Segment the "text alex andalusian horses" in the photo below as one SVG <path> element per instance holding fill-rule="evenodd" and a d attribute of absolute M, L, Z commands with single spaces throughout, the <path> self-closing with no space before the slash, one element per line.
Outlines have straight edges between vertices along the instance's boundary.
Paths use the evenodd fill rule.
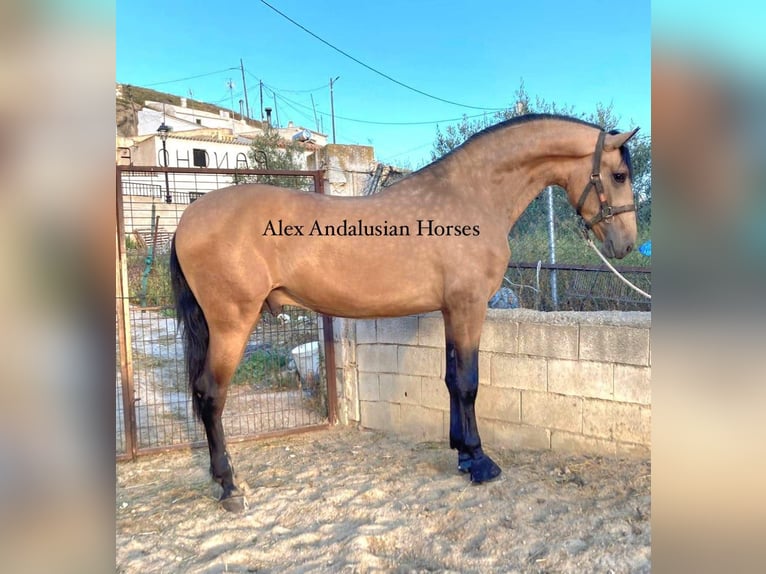
<path fill-rule="evenodd" d="M 606 133 L 597 126 L 562 116 L 526 115 L 487 128 L 444 157 L 370 197 L 340 198 L 256 184 L 235 186 L 208 193 L 188 207 L 177 228 L 171 254 L 171 271 L 178 319 L 183 323 L 186 362 L 195 411 L 204 424 L 209 446 L 212 477 L 223 487 L 223 506 L 231 511 L 244 507 L 243 492 L 235 485 L 233 469 L 226 449 L 221 418 L 229 382 L 241 358 L 248 336 L 265 308 L 276 315 L 284 304 L 296 305 L 330 315 L 354 318 L 393 317 L 440 310 L 444 318 L 446 341 L 446 383 L 450 398 L 450 447 L 458 451 L 458 467 L 476 483 L 496 478 L 502 470 L 482 451 L 474 407 L 478 386 L 478 347 L 488 301 L 501 284 L 510 255 L 507 233 L 530 202 L 544 187 L 555 184 L 567 190 L 569 200 L 600 241 L 606 256 L 621 258 L 632 250 L 637 233 L 629 154 L 624 144 L 637 132 Z"/>

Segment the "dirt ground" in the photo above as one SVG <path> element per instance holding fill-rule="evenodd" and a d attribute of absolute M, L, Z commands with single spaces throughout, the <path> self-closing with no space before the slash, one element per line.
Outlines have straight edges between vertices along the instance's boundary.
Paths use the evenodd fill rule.
<path fill-rule="evenodd" d="M 237 516 L 224 511 L 217 503 L 218 486 L 209 479 L 207 448 L 153 455 L 116 465 L 117 573 L 325 572 L 540 572 L 650 572 L 650 462 L 566 455 L 548 451 L 522 452 L 487 450 L 505 471 L 497 481 L 475 486 L 456 470 L 456 454 L 443 443 L 410 443 L 387 434 L 343 428 L 237 444 L 230 447 L 238 478 L 247 493 L 249 508 Z"/>

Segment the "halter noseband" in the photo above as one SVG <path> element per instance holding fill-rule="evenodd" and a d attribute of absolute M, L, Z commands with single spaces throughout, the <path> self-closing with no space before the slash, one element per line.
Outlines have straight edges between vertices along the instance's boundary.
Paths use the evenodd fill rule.
<path fill-rule="evenodd" d="M 602 130 L 599 134 L 594 154 L 592 171 L 589 182 L 586 185 L 577 203 L 577 213 L 584 223 L 586 230 L 590 230 L 593 226 L 602 221 L 606 223 L 611 223 L 612 217 L 617 214 L 637 210 L 634 203 L 627 205 L 613 207 L 608 203 L 601 178 L 600 169 L 601 157 L 603 149 L 606 132 Z M 586 220 L 582 215 L 581 210 L 592 187 L 595 188 L 600 204 L 599 212 L 590 220 Z"/>

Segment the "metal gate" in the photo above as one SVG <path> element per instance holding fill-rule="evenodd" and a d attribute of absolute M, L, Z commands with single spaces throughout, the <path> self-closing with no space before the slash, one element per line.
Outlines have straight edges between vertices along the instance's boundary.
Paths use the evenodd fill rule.
<path fill-rule="evenodd" d="M 116 294 L 117 350 L 116 452 L 118 458 L 134 458 L 140 453 L 206 444 L 203 426 L 193 417 L 181 341 L 177 331 L 168 271 L 170 241 L 185 208 L 206 192 L 240 182 L 262 180 L 323 194 L 323 171 L 205 169 L 117 166 L 116 181 Z M 323 428 L 335 422 L 336 400 L 333 336 L 331 319 L 300 308 L 287 307 L 277 318 L 265 313 L 250 336 L 245 353 L 231 383 L 223 416 L 224 427 L 229 442 Z"/>

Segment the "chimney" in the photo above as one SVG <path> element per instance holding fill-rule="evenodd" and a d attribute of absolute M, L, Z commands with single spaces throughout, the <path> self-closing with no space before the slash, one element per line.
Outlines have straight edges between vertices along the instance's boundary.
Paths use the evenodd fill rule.
<path fill-rule="evenodd" d="M 180 97 L 181 107 L 186 108 L 187 106 L 187 98 L 185 97 Z"/>
<path fill-rule="evenodd" d="M 270 129 L 271 125 L 271 116 L 272 108 L 268 107 L 265 108 L 267 125 Z"/>

